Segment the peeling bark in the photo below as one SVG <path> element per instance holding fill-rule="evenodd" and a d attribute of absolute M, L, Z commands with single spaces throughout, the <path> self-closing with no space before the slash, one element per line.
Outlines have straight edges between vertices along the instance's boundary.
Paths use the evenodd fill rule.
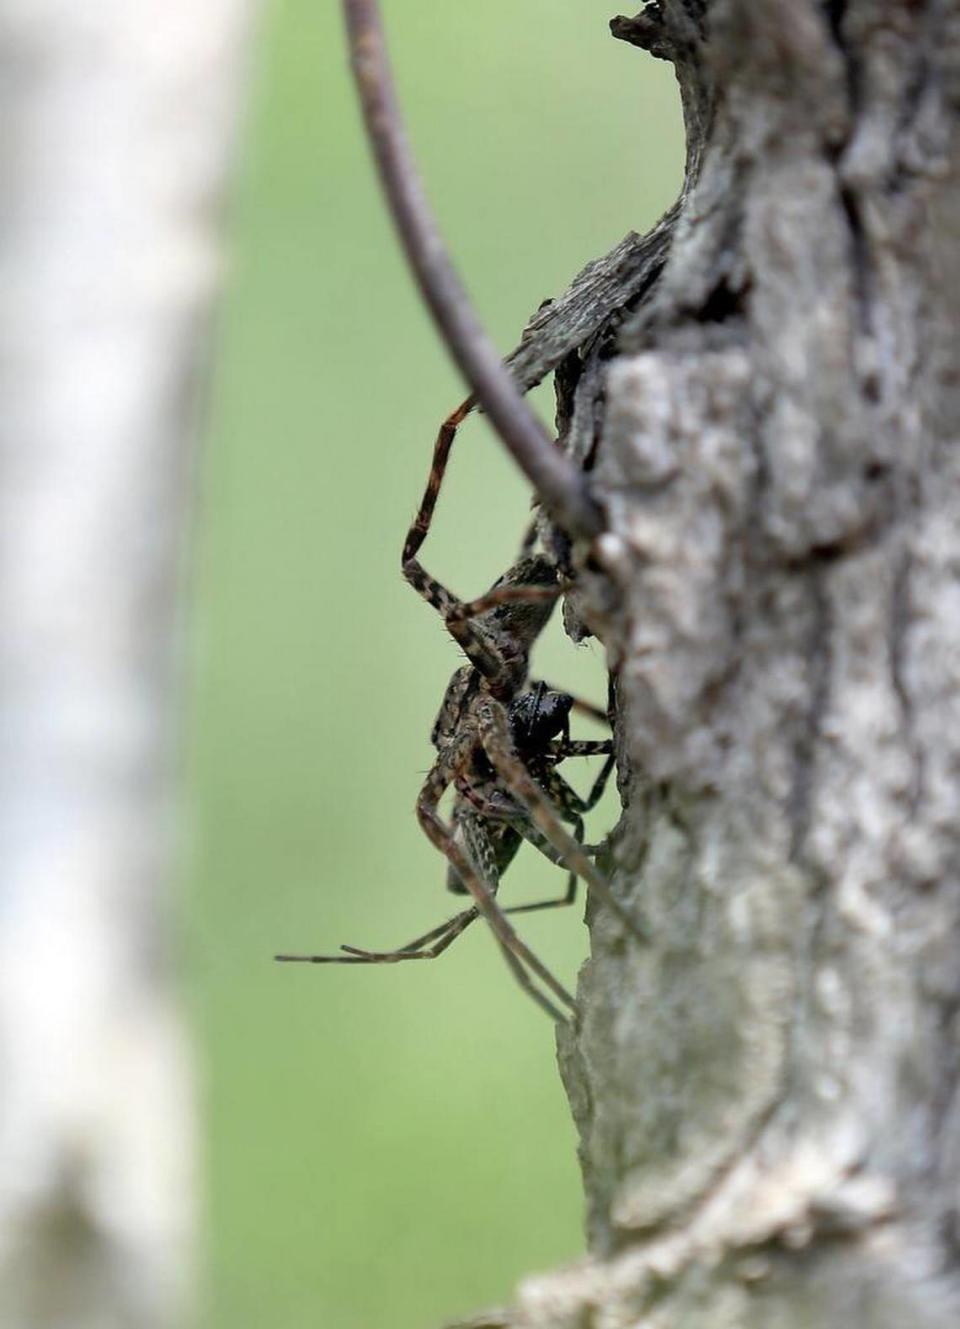
<path fill-rule="evenodd" d="M 622 820 L 611 842 L 608 870 L 653 940 L 638 948 L 611 915 L 591 910 L 593 954 L 581 977 L 579 1026 L 560 1040 L 561 1069 L 579 1131 L 592 1255 L 574 1269 L 527 1282 L 514 1309 L 476 1322 L 528 1329 L 603 1327 L 928 1329 L 960 1323 L 960 478 L 956 311 L 960 305 L 960 7 L 955 0 L 659 0 L 614 33 L 676 64 L 689 140 L 686 180 L 662 271 L 635 301 L 621 300 L 614 331 L 581 345 L 566 389 L 565 434 L 576 455 L 589 459 L 609 530 L 583 558 L 576 612 L 605 643 L 616 682 Z"/>

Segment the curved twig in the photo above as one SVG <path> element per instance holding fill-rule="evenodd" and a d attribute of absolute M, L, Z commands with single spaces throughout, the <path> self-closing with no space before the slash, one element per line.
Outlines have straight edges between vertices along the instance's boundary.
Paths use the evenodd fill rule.
<path fill-rule="evenodd" d="M 451 263 L 426 198 L 405 133 L 388 62 L 383 25 L 376 0 L 343 0 L 353 71 L 379 176 L 405 251 L 421 291 L 448 348 L 476 398 L 503 441 L 553 517 L 572 535 L 594 536 L 604 528 L 600 509 L 590 496 L 583 475 L 558 448 L 522 396 L 474 314 L 469 299 Z"/>

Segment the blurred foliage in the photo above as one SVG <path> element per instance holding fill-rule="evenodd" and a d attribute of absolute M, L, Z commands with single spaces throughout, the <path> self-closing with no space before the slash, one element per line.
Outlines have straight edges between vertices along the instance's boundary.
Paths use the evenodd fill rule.
<path fill-rule="evenodd" d="M 463 394 L 404 270 L 373 179 L 348 79 L 337 4 L 292 0 L 272 5 L 263 22 L 232 220 L 231 266 L 202 479 L 196 571 L 189 783 L 193 843 L 188 868 L 185 964 L 199 1036 L 206 1106 L 208 1215 L 204 1325 L 214 1329 L 414 1328 L 508 1298 L 520 1275 L 573 1258 L 583 1246 L 575 1146 L 547 1019 L 517 991 L 489 937 L 478 926 L 438 963 L 376 969 L 288 969 L 270 963 L 274 950 L 397 945 L 456 910 L 443 888 L 444 865 L 419 832 L 411 808 L 430 757 L 429 728 L 457 655 L 434 614 L 400 581 L 398 551 L 425 478 L 436 424 Z M 608 37 L 606 9 L 586 0 L 492 0 L 464 6 L 413 0 L 385 6 L 409 128 L 444 230 L 482 314 L 505 352 L 533 309 L 630 229 L 646 229 L 671 201 L 681 175 L 681 129 L 671 69 Z M 529 497 L 482 422 L 465 429 L 425 563 L 460 593 L 477 594 L 512 560 Z M 526 919 L 523 933 L 570 984 L 587 946 L 580 907 Z M 603 656 L 596 644 L 576 649 L 553 627 L 535 662 L 536 672 L 604 700 Z M 562 875 L 525 849 L 506 880 L 512 900 L 562 887 Z M 589 832 L 596 839 L 617 811 L 607 803 Z M 552 419 L 550 389 L 536 399 Z"/>

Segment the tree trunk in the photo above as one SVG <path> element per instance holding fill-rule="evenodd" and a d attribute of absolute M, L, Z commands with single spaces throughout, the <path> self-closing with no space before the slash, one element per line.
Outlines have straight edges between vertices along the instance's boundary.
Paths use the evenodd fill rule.
<path fill-rule="evenodd" d="M 688 170 L 667 260 L 657 281 L 619 315 L 619 331 L 581 347 L 565 412 L 571 447 L 589 457 L 609 528 L 582 567 L 580 612 L 606 645 L 615 680 L 623 818 L 612 840 L 607 870 L 652 939 L 641 948 L 607 911 L 591 910 L 593 954 L 581 977 L 579 1025 L 559 1043 L 562 1072 L 580 1133 L 592 1255 L 576 1268 L 527 1282 L 515 1309 L 476 1322 L 536 1329 L 639 1325 L 667 1329 L 926 1329 L 960 1323 L 960 454 L 956 312 L 960 305 L 960 3 L 949 0 L 660 0 L 613 31 L 677 65 L 688 135 Z"/>
<path fill-rule="evenodd" d="M 0 0 L 0 290 L 0 898 L 0 1321 L 5 1329 L 152 1329 L 175 1322 L 189 1278 L 195 1200 L 190 1075 L 166 943 L 179 591 L 192 450 L 208 359 L 210 305 L 220 277 L 219 234 L 249 0 Z"/>

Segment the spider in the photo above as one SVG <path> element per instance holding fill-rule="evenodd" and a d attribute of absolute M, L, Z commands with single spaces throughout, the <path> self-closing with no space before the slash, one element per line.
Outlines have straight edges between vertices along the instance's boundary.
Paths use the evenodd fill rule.
<path fill-rule="evenodd" d="M 509 713 L 511 734 L 519 757 L 549 798 L 560 817 L 572 825 L 575 840 L 582 845 L 584 830 L 583 815 L 591 810 L 602 796 L 613 767 L 612 742 L 571 740 L 569 733 L 569 710 L 586 707 L 568 694 L 557 692 L 540 681 L 510 704 Z M 470 858 L 493 894 L 524 839 L 554 863 L 563 866 L 562 857 L 533 823 L 525 807 L 504 792 L 491 769 L 486 787 L 474 778 L 467 787 L 457 786 L 450 822 L 455 838 Z M 430 950 L 432 958 L 440 953 L 480 915 L 475 904 L 400 950 Z M 585 800 L 556 772 L 556 766 L 567 757 L 605 755 L 606 760 Z M 564 895 L 504 909 L 504 914 L 527 913 L 574 903 L 578 879 L 576 871 L 570 870 Z M 447 865 L 447 889 L 456 894 L 470 893 L 452 864 Z M 589 711 L 599 718 L 601 713 L 590 706 Z"/>
<path fill-rule="evenodd" d="M 385 963 L 436 958 L 480 916 L 488 922 L 517 981 L 555 1020 L 565 1020 L 558 1006 L 533 981 L 535 977 L 561 1004 L 573 1009 L 574 999 L 518 936 L 506 915 L 573 902 L 578 877 L 636 933 L 637 929 L 582 846 L 583 814 L 598 802 L 612 767 L 612 741 L 571 740 L 568 717 L 574 708 L 606 718 L 592 707 L 541 682 L 528 685 L 528 656 L 563 590 L 555 563 L 545 555 L 532 553 L 536 528 L 530 528 L 516 563 L 480 598 L 464 604 L 427 573 L 416 557 L 430 527 L 456 428 L 471 406 L 468 399 L 441 427 L 425 492 L 404 546 L 402 571 L 410 584 L 439 612 L 469 661 L 452 675 L 431 735 L 438 754 L 416 801 L 417 818 L 426 835 L 448 860 L 448 887 L 473 897 L 472 906 L 398 949 L 382 952 L 344 945 L 341 955 L 279 956 L 279 960 L 317 963 Z M 499 881 L 524 838 L 570 873 L 563 897 L 503 910 L 495 899 Z M 606 755 L 607 761 L 587 799 L 582 799 L 555 768 L 568 757 Z M 449 825 L 438 814 L 440 799 L 452 785 L 455 801 Z"/>
<path fill-rule="evenodd" d="M 550 800 L 561 789 L 555 765 L 578 752 L 564 726 L 574 700 L 543 685 L 527 688 L 529 653 L 563 588 L 555 561 L 531 553 L 532 541 L 526 541 L 517 562 L 484 597 L 463 604 L 425 571 L 417 556 L 428 531 L 456 429 L 474 403 L 473 394 L 441 426 L 427 487 L 403 550 L 403 574 L 411 585 L 439 612 L 469 661 L 451 680 L 433 733 L 438 755 L 416 802 L 420 827 L 445 856 L 457 882 L 474 899 L 471 909 L 394 952 L 371 952 L 349 947 L 340 956 L 283 956 L 278 959 L 369 964 L 438 955 L 477 915 L 486 919 L 519 983 L 558 1021 L 567 1018 L 532 979 L 536 978 L 560 1002 L 572 1009 L 573 999 L 519 938 L 494 896 L 500 876 L 516 850 L 516 836 L 527 838 L 584 881 L 640 941 L 644 938 L 564 820 L 578 832 L 580 814 L 568 795 L 561 795 L 559 809 Z M 452 354 L 502 440 L 532 484 L 553 519 L 573 538 L 593 538 L 603 532 L 604 516 L 575 462 L 559 449 L 529 409 L 475 317 L 443 246 L 414 166 L 391 79 L 377 0 L 343 0 L 353 67 L 367 131 L 385 193 L 416 279 Z M 449 825 L 439 816 L 439 801 L 451 785 L 455 791 L 454 814 Z"/>

